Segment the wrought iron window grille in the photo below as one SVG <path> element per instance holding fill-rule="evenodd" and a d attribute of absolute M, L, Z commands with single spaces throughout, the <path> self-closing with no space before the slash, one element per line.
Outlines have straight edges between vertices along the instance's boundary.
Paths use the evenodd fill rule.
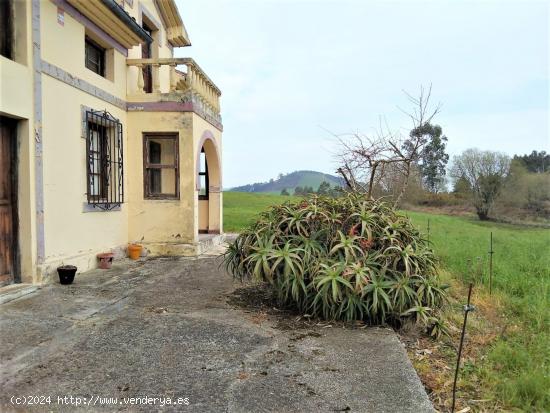
<path fill-rule="evenodd" d="M 87 110 L 85 115 L 86 131 L 87 187 L 87 203 L 97 209 L 108 211 L 119 207 L 124 201 L 123 146 L 123 131 L 122 124 L 106 110 L 102 111 Z"/>

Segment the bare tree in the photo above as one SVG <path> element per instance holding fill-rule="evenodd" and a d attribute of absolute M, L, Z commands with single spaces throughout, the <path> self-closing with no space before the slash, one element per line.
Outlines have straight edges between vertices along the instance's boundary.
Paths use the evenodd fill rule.
<path fill-rule="evenodd" d="M 492 206 L 495 200 L 498 196 L 503 186 L 505 179 L 509 173 L 510 169 L 510 159 L 506 154 L 490 151 L 481 151 L 477 149 L 468 149 L 461 154 L 453 158 L 453 165 L 451 169 L 451 176 L 456 180 L 463 179 L 468 182 L 474 206 L 480 220 L 487 220 Z"/>
<path fill-rule="evenodd" d="M 431 85 L 427 90 L 421 87 L 419 97 L 414 97 L 406 92 L 405 93 L 413 107 L 410 112 L 403 111 L 409 118 L 412 123 L 411 131 L 406 139 L 398 132 L 392 131 L 386 122 L 382 123 L 373 135 L 366 135 L 358 133 L 337 136 L 341 149 L 338 155 L 340 165 L 337 171 L 343 178 L 351 191 L 363 192 L 372 199 L 375 188 L 383 182 L 387 182 L 389 174 L 401 176 L 398 193 L 394 200 L 395 204 L 399 204 L 407 189 L 413 166 L 427 142 L 426 133 L 427 127 L 440 110 L 439 104 L 434 108 L 430 107 Z"/>

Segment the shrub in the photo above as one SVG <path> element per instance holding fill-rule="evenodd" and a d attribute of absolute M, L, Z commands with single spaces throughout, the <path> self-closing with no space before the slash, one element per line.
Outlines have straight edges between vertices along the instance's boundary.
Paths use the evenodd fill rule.
<path fill-rule="evenodd" d="M 229 247 L 224 260 L 227 270 L 236 277 L 268 282 L 274 290 L 281 304 L 294 306 L 301 312 L 333 320 L 362 320 L 370 324 L 385 324 L 400 325 L 407 320 L 418 322 L 434 335 L 438 335 L 442 327 L 437 315 L 445 299 L 445 287 L 440 284 L 436 270 L 436 259 L 428 243 L 410 221 L 385 202 L 368 200 L 357 194 L 347 194 L 338 198 L 312 196 L 303 200 L 275 206 L 261 214 L 257 222 L 241 233 Z"/>
<path fill-rule="evenodd" d="M 423 198 L 416 203 L 419 205 L 431 207 L 460 206 L 466 204 L 467 197 L 462 194 L 454 193 L 448 193 L 443 192 L 439 193 L 425 193 Z"/>

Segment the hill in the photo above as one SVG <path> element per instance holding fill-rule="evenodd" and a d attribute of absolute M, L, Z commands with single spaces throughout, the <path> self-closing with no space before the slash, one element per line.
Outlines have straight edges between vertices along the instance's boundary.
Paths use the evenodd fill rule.
<path fill-rule="evenodd" d="M 229 191 L 236 192 L 251 192 L 274 193 L 280 193 L 284 188 L 291 193 L 293 193 L 295 187 L 311 187 L 316 191 L 324 180 L 332 186 L 343 186 L 343 182 L 342 178 L 328 174 L 314 171 L 296 171 L 285 175 L 281 174 L 277 179 L 273 179 L 268 182 L 250 184 L 229 189 Z"/>

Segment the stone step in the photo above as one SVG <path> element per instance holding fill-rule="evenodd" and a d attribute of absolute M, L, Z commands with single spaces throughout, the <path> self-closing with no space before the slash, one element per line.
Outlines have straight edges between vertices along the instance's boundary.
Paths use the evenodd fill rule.
<path fill-rule="evenodd" d="M 201 255 L 206 253 L 214 248 L 222 245 L 225 241 L 225 234 L 200 234 L 199 237 L 199 241 L 197 251 L 197 255 Z"/>
<path fill-rule="evenodd" d="M 37 291 L 41 286 L 37 285 L 22 283 L 18 283 L 16 284 L 12 284 L 0 288 L 0 304 L 6 303 L 24 296 Z"/>

